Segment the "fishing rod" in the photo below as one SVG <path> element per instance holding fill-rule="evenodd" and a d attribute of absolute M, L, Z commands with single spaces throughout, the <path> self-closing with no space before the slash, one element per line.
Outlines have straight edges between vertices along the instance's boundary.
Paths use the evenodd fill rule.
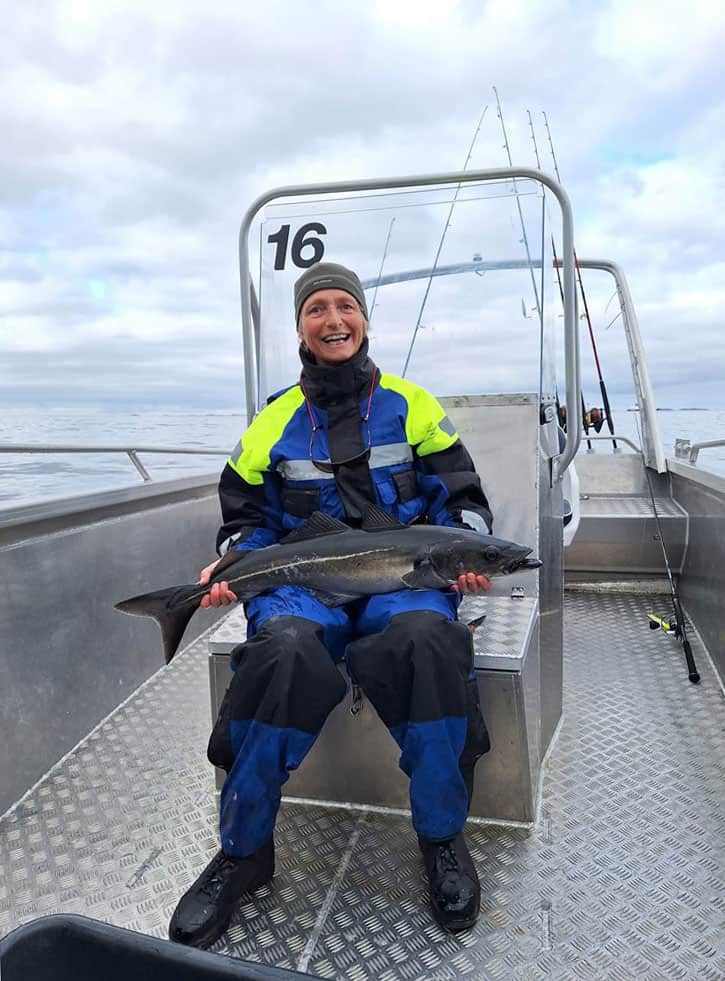
<path fill-rule="evenodd" d="M 606 420 L 611 436 L 614 437 L 614 428 L 608 395 L 602 372 L 590 316 L 580 268 L 576 252 L 574 250 L 574 261 L 590 338 L 596 367 Z M 561 180 L 546 112 L 542 111 L 553 163 L 557 179 L 561 184 Z M 613 449 L 617 449 L 617 440 L 613 438 Z"/>
<path fill-rule="evenodd" d="M 564 306 L 564 294 L 560 268 L 556 251 L 555 241 L 552 233 L 551 242 L 555 269 L 562 306 Z M 531 111 L 527 109 L 527 112 L 536 161 L 538 170 L 541 170 L 541 163 Z M 589 434 L 589 428 L 583 392 L 580 391 L 583 427 L 587 438 Z M 543 245 L 544 223 L 545 214 L 544 210 L 545 192 L 542 188 L 542 257 L 544 250 Z M 559 417 L 560 404 L 557 386 L 556 396 L 557 416 Z M 542 297 L 544 292 L 543 279 L 544 263 L 542 261 Z M 587 439 L 587 447 L 590 452 L 592 448 L 591 439 Z"/>
<path fill-rule="evenodd" d="M 689 681 L 697 685 L 700 681 L 700 676 L 697 670 L 691 646 L 687 636 L 685 620 L 678 592 L 671 569 L 660 522 L 648 466 L 642 461 L 649 491 L 657 532 L 657 537 L 660 542 L 672 600 L 673 617 L 669 621 L 657 616 L 653 613 L 648 614 L 650 630 L 662 629 L 666 633 L 674 635 L 682 645 L 687 665 Z M 642 445 L 641 432 L 639 436 Z M 639 423 L 637 427 L 639 433 Z"/>
<path fill-rule="evenodd" d="M 551 241 L 553 256 L 557 279 L 562 305 L 564 304 L 564 298 L 563 285 L 561 277 L 561 271 L 557 254 L 554 238 L 552 233 Z M 582 411 L 582 419 L 585 436 L 588 437 L 590 426 L 587 415 L 583 391 L 580 390 L 580 394 Z M 587 446 L 588 450 L 592 451 L 592 444 L 590 439 L 587 439 Z"/>
<path fill-rule="evenodd" d="M 541 330 L 543 326 L 542 310 L 531 258 L 525 224 L 515 177 L 513 183 L 522 234 L 522 241 L 524 245 L 534 293 L 537 313 Z M 492 86 L 496 98 L 497 112 L 501 125 L 509 166 L 513 168 L 513 164 L 499 97 L 496 86 Z"/>
<path fill-rule="evenodd" d="M 546 206 L 545 188 L 542 183 L 541 188 L 541 241 L 540 245 L 542 258 L 540 274 L 540 294 L 543 302 L 545 294 L 545 271 L 543 259 L 545 248 Z M 544 324 L 542 315 L 540 319 L 539 329 L 540 335 L 539 353 L 540 353 L 539 363 L 540 397 L 543 398 L 544 380 Z M 528 114 L 537 166 L 537 170 L 541 170 L 539 155 L 530 112 Z M 557 411 L 557 422 L 560 426 L 560 403 L 556 378 L 556 370 L 554 366 L 555 399 Z M 522 305 L 525 303 L 522 298 Z"/>
<path fill-rule="evenodd" d="M 380 281 L 385 260 L 387 256 L 389 244 L 394 223 L 396 219 L 393 217 L 390 222 L 389 228 L 380 265 L 376 284 L 369 313 L 369 319 L 371 322 L 373 313 L 375 308 Z"/>
<path fill-rule="evenodd" d="M 401 377 L 405 377 L 414 345 L 421 321 L 444 242 L 458 195 L 463 185 L 459 183 L 456 188 L 439 244 L 415 325 L 406 357 Z M 488 107 L 487 104 L 483 110 L 474 134 L 463 169 L 465 171 L 471 158 L 476 141 Z"/>

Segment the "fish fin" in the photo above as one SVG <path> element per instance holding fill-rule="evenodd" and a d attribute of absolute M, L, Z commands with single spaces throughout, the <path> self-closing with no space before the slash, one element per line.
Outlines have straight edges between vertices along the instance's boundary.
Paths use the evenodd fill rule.
<path fill-rule="evenodd" d="M 219 573 L 229 567 L 238 563 L 249 556 L 251 550 L 240 550 L 232 548 L 221 557 L 214 568 L 213 573 L 213 579 L 220 582 Z"/>
<path fill-rule="evenodd" d="M 464 621 L 470 630 L 473 635 L 478 627 L 482 625 L 486 618 L 486 614 L 485 613 L 472 619 Z"/>
<path fill-rule="evenodd" d="M 350 531 L 350 527 L 337 519 L 320 511 L 316 511 L 300 527 L 293 530 L 280 540 L 279 544 L 283 545 L 296 543 L 327 535 Z"/>
<path fill-rule="evenodd" d="M 408 526 L 399 522 L 386 511 L 377 505 L 369 504 L 366 509 L 361 524 L 361 530 L 368 531 L 383 531 L 388 530 L 403 529 Z"/>
<path fill-rule="evenodd" d="M 447 580 L 440 576 L 428 558 L 417 561 L 412 571 L 405 574 L 402 578 L 403 583 L 410 589 L 447 589 L 452 584 Z"/>
<path fill-rule="evenodd" d="M 316 599 L 328 607 L 335 607 L 344 605 L 359 600 L 362 594 L 351 594 L 333 593 L 321 590 L 312 589 L 305 587 L 307 591 Z"/>
<path fill-rule="evenodd" d="M 173 587 L 133 597 L 115 604 L 114 608 L 130 615 L 154 618 L 160 626 L 166 663 L 170 662 L 175 655 L 188 623 L 198 608 L 198 602 L 184 603 L 185 595 L 192 596 L 199 595 L 199 585 L 180 588 Z M 169 603 L 173 598 L 176 608 L 169 610 Z"/>

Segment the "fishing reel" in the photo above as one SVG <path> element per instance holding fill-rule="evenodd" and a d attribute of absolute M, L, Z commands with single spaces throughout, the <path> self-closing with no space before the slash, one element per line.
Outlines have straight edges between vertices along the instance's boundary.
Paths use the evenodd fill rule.
<path fill-rule="evenodd" d="M 678 638 L 682 635 L 681 629 L 676 620 L 673 622 L 657 616 L 653 613 L 648 613 L 647 617 L 650 629 L 653 630 L 662 629 L 664 633 L 673 635 Z"/>

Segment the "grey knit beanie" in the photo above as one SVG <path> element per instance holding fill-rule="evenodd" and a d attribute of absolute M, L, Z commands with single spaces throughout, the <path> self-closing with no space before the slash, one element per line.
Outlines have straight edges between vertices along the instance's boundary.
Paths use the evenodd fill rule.
<path fill-rule="evenodd" d="M 302 306 L 310 295 L 318 290 L 329 289 L 338 289 L 348 292 L 358 301 L 365 319 L 369 319 L 363 287 L 356 273 L 340 264 L 328 262 L 321 262 L 310 267 L 298 278 L 294 285 L 294 296 L 296 323 L 298 323 Z"/>

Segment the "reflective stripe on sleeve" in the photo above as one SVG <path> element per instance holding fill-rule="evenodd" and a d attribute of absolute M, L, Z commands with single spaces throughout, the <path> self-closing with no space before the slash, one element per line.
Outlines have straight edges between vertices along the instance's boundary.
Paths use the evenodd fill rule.
<path fill-rule="evenodd" d="M 324 472 L 320 470 L 308 459 L 302 460 L 284 460 L 277 464 L 276 470 L 286 481 L 301 481 L 334 480 L 334 474 Z"/>
<path fill-rule="evenodd" d="M 370 468 L 398 465 L 413 461 L 413 453 L 409 444 L 407 442 L 375 446 L 371 447 L 370 464 Z"/>
<path fill-rule="evenodd" d="M 271 451 L 280 438 L 294 413 L 304 402 L 304 397 L 298 384 L 283 394 L 259 413 L 251 423 L 229 460 L 229 465 L 249 484 L 258 485 L 263 483 L 263 473 L 269 470 Z"/>
<path fill-rule="evenodd" d="M 397 443 L 371 447 L 369 462 L 370 469 L 393 466 L 411 462 L 413 458 L 413 452 L 408 443 Z M 334 475 L 321 471 L 308 459 L 300 460 L 283 460 L 277 466 L 277 470 L 286 481 L 334 480 Z"/>

